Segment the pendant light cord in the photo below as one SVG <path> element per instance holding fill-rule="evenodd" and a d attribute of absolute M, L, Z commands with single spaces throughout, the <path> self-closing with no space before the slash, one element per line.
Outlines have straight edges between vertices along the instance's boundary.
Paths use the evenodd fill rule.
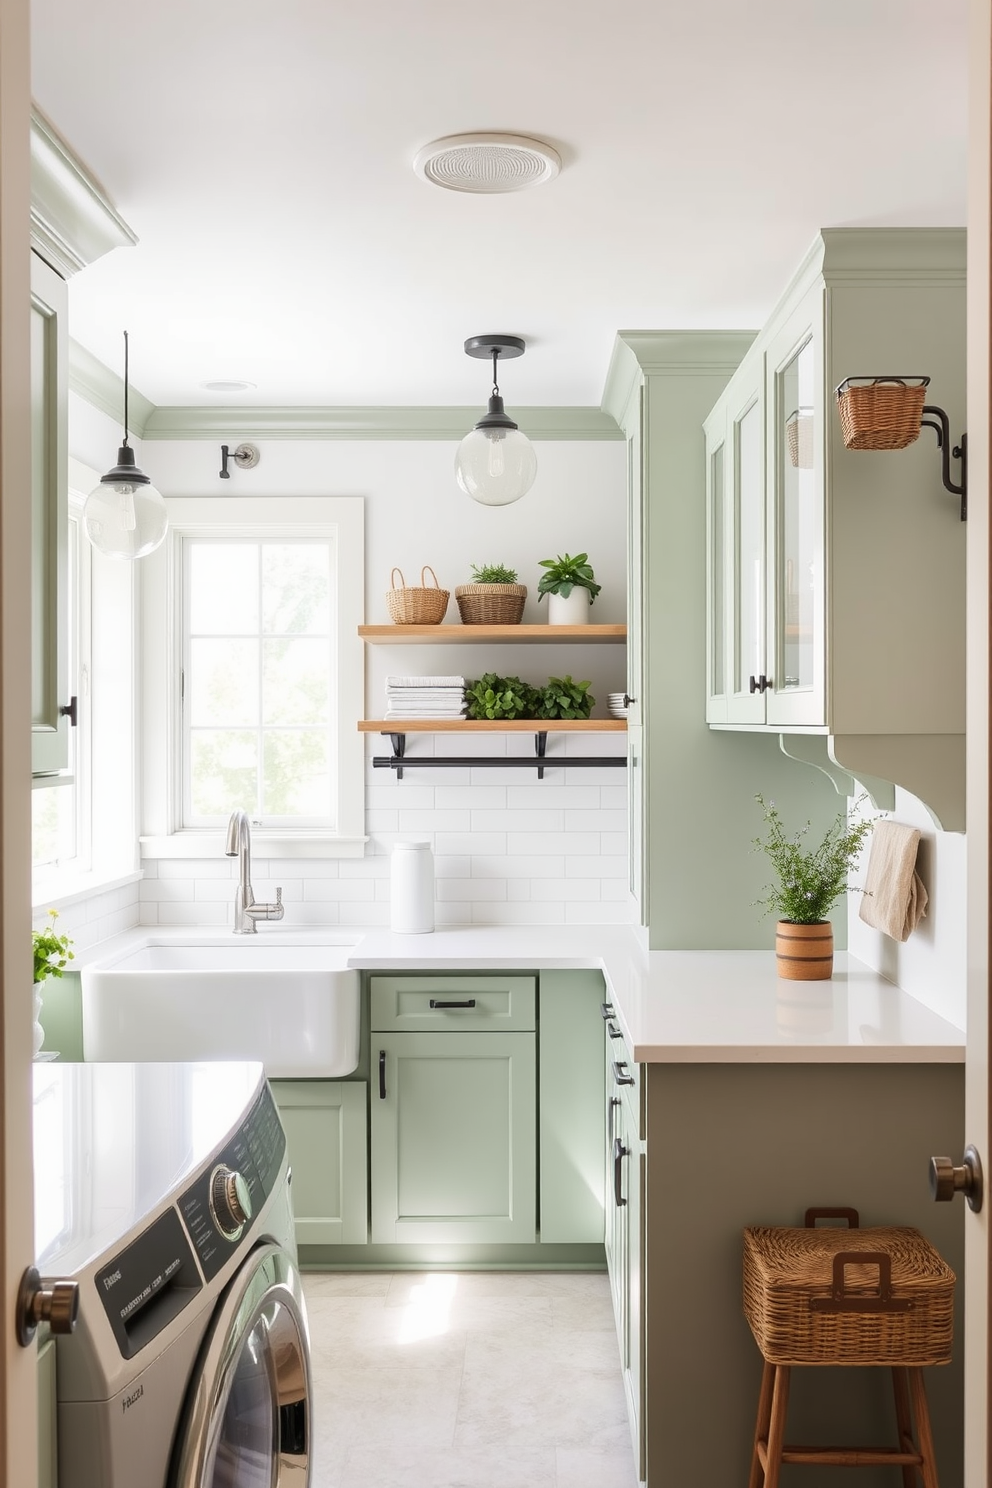
<path fill-rule="evenodd" d="M 123 333 L 124 339 L 124 433 L 123 446 L 128 447 L 128 382 L 128 333 L 125 329 Z"/>
<path fill-rule="evenodd" d="M 492 392 L 494 396 L 499 396 L 499 389 L 497 379 L 497 361 L 499 353 L 498 349 L 494 348 L 492 353 L 493 363 L 493 385 Z"/>

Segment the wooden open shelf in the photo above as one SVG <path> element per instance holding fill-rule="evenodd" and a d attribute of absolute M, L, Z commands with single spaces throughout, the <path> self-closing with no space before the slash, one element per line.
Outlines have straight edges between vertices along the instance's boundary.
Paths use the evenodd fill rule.
<path fill-rule="evenodd" d="M 442 644 L 478 644 L 498 642 L 537 644 L 551 644 L 569 642 L 622 644 L 626 642 L 628 628 L 621 624 L 598 625 L 592 624 L 569 626 L 542 624 L 488 625 L 419 625 L 385 624 L 381 625 L 362 625 L 358 627 L 358 636 L 368 644 L 391 645 L 434 643 Z"/>
<path fill-rule="evenodd" d="M 498 720 L 441 719 L 358 720 L 358 731 L 392 734 L 451 732 L 455 733 L 518 732 L 624 732 L 627 727 L 626 720 L 609 718 L 574 720 L 545 720 L 535 719 L 506 721 Z"/>

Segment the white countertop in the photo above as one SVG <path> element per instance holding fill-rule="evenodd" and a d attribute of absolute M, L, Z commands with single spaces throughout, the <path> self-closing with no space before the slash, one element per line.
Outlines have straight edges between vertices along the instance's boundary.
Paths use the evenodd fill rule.
<path fill-rule="evenodd" d="M 341 927 L 295 929 L 286 924 L 259 928 L 258 939 L 313 944 L 322 939 L 350 947 L 347 966 L 372 971 L 602 969 L 608 993 L 634 1059 L 639 1062 L 696 1063 L 963 1063 L 965 1033 L 844 951 L 836 953 L 833 979 L 825 982 L 792 982 L 777 977 L 774 951 L 645 951 L 632 928 L 604 926 L 466 927 L 413 936 Z M 228 940 L 232 932 L 216 928 L 138 927 L 86 951 L 76 959 L 89 964 L 119 952 L 123 944 L 214 944 Z"/>
<path fill-rule="evenodd" d="M 622 927 L 478 927 L 412 935 L 368 932 L 355 947 L 347 964 L 364 970 L 513 969 L 596 968 L 604 971 L 609 995 L 635 1061 L 691 1063 L 792 1062 L 963 1062 L 965 1039 L 960 1030 L 844 951 L 836 954 L 833 979 L 823 982 L 794 982 L 778 978 L 773 951 L 643 951 L 633 930 Z"/>

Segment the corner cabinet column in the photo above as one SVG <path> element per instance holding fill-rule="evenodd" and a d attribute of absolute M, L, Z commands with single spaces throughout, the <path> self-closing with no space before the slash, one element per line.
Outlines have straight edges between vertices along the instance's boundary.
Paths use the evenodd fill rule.
<path fill-rule="evenodd" d="M 32 774 L 49 776 L 67 769 L 69 760 L 69 719 L 62 710 L 68 705 L 68 634 L 67 551 L 68 532 L 67 375 L 67 286 L 65 280 L 32 251 L 31 258 L 31 358 L 30 363 L 32 548 L 31 552 L 32 722 Z"/>

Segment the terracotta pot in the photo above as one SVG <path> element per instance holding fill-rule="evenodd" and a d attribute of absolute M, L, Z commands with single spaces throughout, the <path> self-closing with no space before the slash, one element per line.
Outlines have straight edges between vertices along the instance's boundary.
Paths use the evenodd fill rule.
<path fill-rule="evenodd" d="M 811 924 L 803 924 L 780 920 L 776 927 L 776 948 L 778 977 L 793 980 L 824 980 L 832 977 L 833 963 L 833 928 L 831 922 L 823 921 Z"/>

